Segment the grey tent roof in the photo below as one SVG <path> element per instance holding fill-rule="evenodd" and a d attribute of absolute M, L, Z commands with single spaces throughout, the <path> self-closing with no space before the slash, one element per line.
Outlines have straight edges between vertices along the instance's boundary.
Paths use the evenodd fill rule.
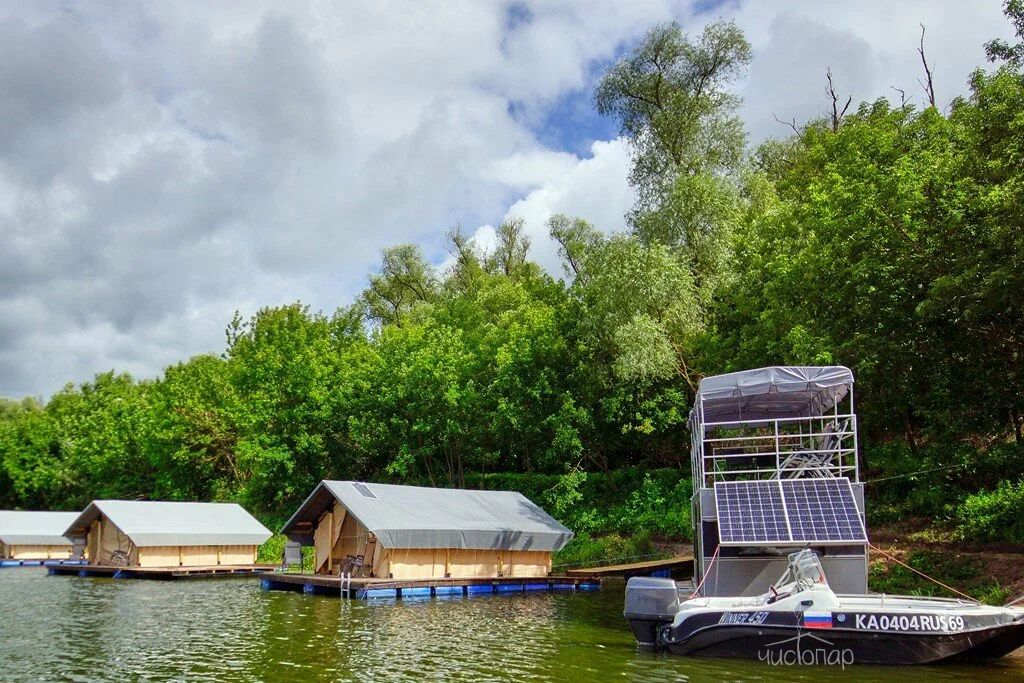
<path fill-rule="evenodd" d="M 80 514 L 76 512 L 27 511 L 0 511 L 0 542 L 9 545 L 72 545 L 64 535 L 65 528 Z"/>
<path fill-rule="evenodd" d="M 438 548 L 555 551 L 565 546 L 573 537 L 573 533 L 520 493 L 515 492 L 433 488 L 343 481 L 322 481 L 281 530 L 292 540 L 312 544 L 312 527 L 336 499 L 367 529 L 375 534 L 384 548 Z"/>
<path fill-rule="evenodd" d="M 68 537 L 85 535 L 90 525 L 103 514 L 138 547 L 196 545 L 259 545 L 271 537 L 271 532 L 238 504 L 229 503 L 98 500 L 92 502 L 64 531 Z"/>
<path fill-rule="evenodd" d="M 852 372 L 844 366 L 774 366 L 708 377 L 701 380 L 694 409 L 690 413 L 691 426 L 697 420 L 699 406 L 703 405 L 705 423 L 814 416 L 829 410 L 845 397 L 851 389 L 854 381 Z"/>

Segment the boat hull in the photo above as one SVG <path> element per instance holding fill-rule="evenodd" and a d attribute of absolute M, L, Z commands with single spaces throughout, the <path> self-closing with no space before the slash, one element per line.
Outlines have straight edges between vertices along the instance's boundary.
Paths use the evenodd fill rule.
<path fill-rule="evenodd" d="M 773 665 L 833 665 L 876 664 L 897 665 L 930 664 L 959 660 L 990 660 L 999 658 L 1024 645 L 1024 620 L 1019 619 L 997 624 L 988 619 L 976 624 L 965 623 L 962 629 L 949 632 L 921 632 L 856 628 L 806 628 L 796 615 L 776 615 L 798 623 L 773 624 L 771 618 L 757 624 L 728 623 L 682 624 L 676 627 L 665 626 L 657 638 L 659 647 L 681 655 L 758 659 Z"/>

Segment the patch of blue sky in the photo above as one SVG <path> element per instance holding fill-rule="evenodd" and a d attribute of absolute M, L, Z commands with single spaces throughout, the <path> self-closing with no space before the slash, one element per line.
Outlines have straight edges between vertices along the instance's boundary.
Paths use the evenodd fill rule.
<path fill-rule="evenodd" d="M 590 147 L 595 140 L 607 140 L 615 138 L 618 133 L 617 123 L 612 119 L 600 116 L 594 108 L 593 99 L 593 89 L 596 84 L 596 78 L 587 88 L 565 93 L 550 105 L 546 107 L 540 116 L 527 116 L 521 104 L 514 101 L 509 103 L 509 111 L 512 116 L 526 125 L 544 146 L 555 151 L 565 151 L 588 159 L 591 155 Z"/>

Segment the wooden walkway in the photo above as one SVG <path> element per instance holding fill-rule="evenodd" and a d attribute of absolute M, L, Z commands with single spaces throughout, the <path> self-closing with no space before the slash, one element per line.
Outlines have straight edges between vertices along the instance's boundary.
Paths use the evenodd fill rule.
<path fill-rule="evenodd" d="M 49 574 L 91 577 L 128 578 L 159 580 L 170 580 L 251 576 L 272 569 L 275 565 L 223 565 L 184 567 L 137 567 L 90 565 L 83 566 L 52 566 L 48 568 Z"/>
<path fill-rule="evenodd" d="M 694 558 L 692 554 L 676 556 L 672 558 L 634 563 L 564 570 L 566 575 L 574 577 L 608 578 L 613 577 L 629 578 L 635 576 L 657 576 L 674 577 L 678 574 L 683 575 L 678 578 L 688 578 L 692 577 Z"/>
<path fill-rule="evenodd" d="M 343 592 L 341 578 L 337 576 L 278 572 L 267 572 L 260 574 L 263 590 L 281 590 L 359 599 L 386 598 L 398 599 L 413 597 L 444 596 L 465 596 L 513 593 L 531 591 L 583 590 L 598 590 L 601 586 L 600 579 L 563 576 L 531 577 L 443 578 L 419 579 L 353 578 L 350 585 Z"/>

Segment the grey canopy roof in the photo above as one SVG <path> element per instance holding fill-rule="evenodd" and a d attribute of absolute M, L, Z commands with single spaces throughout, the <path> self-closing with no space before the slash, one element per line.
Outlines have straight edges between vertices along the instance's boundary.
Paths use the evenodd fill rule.
<path fill-rule="evenodd" d="M 313 526 L 337 499 L 360 524 L 375 534 L 382 546 L 389 548 L 435 548 L 558 551 L 573 538 L 573 533 L 520 493 L 514 492 L 432 488 L 343 481 L 322 481 L 283 527 L 282 532 L 294 541 L 312 545 Z"/>
<path fill-rule="evenodd" d="M 204 545 L 259 545 L 271 537 L 271 532 L 239 505 L 230 503 L 178 502 L 98 500 L 92 502 L 64 531 L 68 537 L 85 535 L 90 525 L 102 515 L 108 519 L 138 547 Z"/>
<path fill-rule="evenodd" d="M 78 512 L 20 511 L 0 511 L 0 543 L 7 545 L 71 545 L 70 541 L 64 537 L 64 532 L 68 525 L 78 516 Z"/>
<path fill-rule="evenodd" d="M 690 416 L 691 428 L 699 417 L 699 408 L 703 405 L 703 419 L 705 423 L 815 416 L 820 415 L 831 409 L 849 393 L 854 381 L 852 372 L 844 366 L 775 366 L 708 377 L 701 380 L 695 404 Z"/>

